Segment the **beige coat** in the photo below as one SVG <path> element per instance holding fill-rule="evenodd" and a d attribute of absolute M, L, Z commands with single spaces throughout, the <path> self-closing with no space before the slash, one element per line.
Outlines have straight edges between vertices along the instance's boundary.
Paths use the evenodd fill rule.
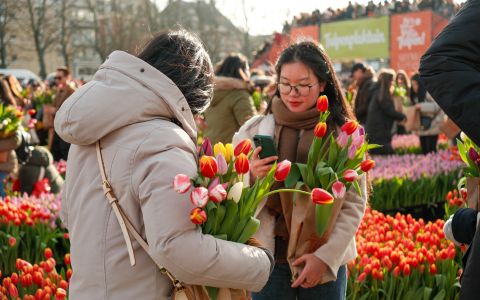
<path fill-rule="evenodd" d="M 331 235 L 326 244 L 317 249 L 314 254 L 327 264 L 329 268 L 327 272 L 322 279 L 322 283 L 335 280 L 339 268 L 357 257 L 355 238 L 355 234 L 365 213 L 367 191 L 365 175 L 359 181 L 363 197 L 361 197 L 352 189 L 346 193 L 344 202 L 333 229 Z M 253 136 L 257 134 L 274 136 L 275 126 L 274 118 L 272 114 L 265 116 L 256 116 L 243 125 L 238 132 L 234 135 L 233 142 L 235 145 L 244 139 L 248 138 L 252 140 Z M 275 242 L 274 235 L 275 220 L 265 207 L 266 200 L 259 205 L 257 212 L 257 217 L 261 222 L 261 227 L 254 237 L 256 238 L 274 253 Z M 249 177 L 244 180 L 249 180 Z"/>
<path fill-rule="evenodd" d="M 62 219 L 70 232 L 72 265 L 74 270 L 70 285 L 70 299 L 168 299 L 173 287 L 137 242 L 132 240 L 137 265 L 130 267 L 126 245 L 116 218 L 102 191 L 101 179 L 95 151 L 95 142 L 101 138 L 107 176 L 123 208 L 136 228 L 150 244 L 150 254 L 158 265 L 164 266 L 181 281 L 192 284 L 222 287 L 242 288 L 258 291 L 265 285 L 269 275 L 270 261 L 263 250 L 241 244 L 216 239 L 212 236 L 203 234 L 188 218 L 192 207 L 187 194 L 180 195 L 173 191 L 172 183 L 175 175 L 181 173 L 193 177 L 196 173 L 196 129 L 193 116 L 183 95 L 173 82 L 163 74 L 143 61 L 124 52 L 114 51 L 96 73 L 92 81 L 81 87 L 60 107 L 55 119 L 55 129 L 64 140 L 72 144 L 69 155 L 67 174 L 62 203 Z M 182 127 L 161 118 L 177 119 Z"/>

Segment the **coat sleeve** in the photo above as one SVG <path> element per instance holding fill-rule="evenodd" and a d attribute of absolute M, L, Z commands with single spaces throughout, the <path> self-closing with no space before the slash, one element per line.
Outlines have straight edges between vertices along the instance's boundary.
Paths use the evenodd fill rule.
<path fill-rule="evenodd" d="M 397 111 L 396 111 L 394 106 L 392 102 L 387 100 L 380 101 L 379 99 L 375 99 L 375 101 L 379 101 L 379 105 L 384 114 L 391 118 L 395 120 L 400 121 L 406 118 L 404 114 Z"/>
<path fill-rule="evenodd" d="M 231 98 L 232 104 L 232 109 L 236 122 L 241 126 L 256 114 L 252 99 L 251 98 L 246 91 L 236 91 L 236 96 Z"/>
<path fill-rule="evenodd" d="M 480 26 L 480 0 L 469 0 L 464 7 L 439 35 L 434 41 L 422 58 L 420 64 L 420 72 L 421 80 L 429 92 L 444 111 L 476 144 L 480 144 L 480 120 L 478 116 L 480 109 L 480 41 L 478 33 Z"/>
<path fill-rule="evenodd" d="M 258 292 L 267 282 L 270 272 L 271 261 L 263 250 L 242 244 L 217 239 L 210 235 L 203 234 L 200 229 L 191 222 L 189 216 L 193 207 L 189 199 L 189 193 L 179 194 L 174 191 L 172 184 L 175 174 L 184 174 L 193 178 L 196 174 L 196 163 L 191 149 L 175 146 L 186 142 L 177 140 L 166 148 L 158 146 L 165 135 L 157 135 L 149 138 L 141 145 L 134 163 L 133 187 L 136 187 L 143 215 L 145 232 L 150 249 L 150 255 L 159 266 L 163 266 L 168 270 L 179 280 L 188 284 L 194 284 L 219 287 L 242 288 Z"/>
<path fill-rule="evenodd" d="M 365 212 L 366 205 L 367 189 L 366 177 L 364 174 L 361 178 L 359 183 L 362 191 L 362 195 L 360 195 L 352 188 L 347 192 L 346 197 L 331 234 L 326 244 L 322 246 L 313 253 L 329 266 L 326 277 L 336 279 L 339 268 L 345 263 L 344 258 L 349 245 L 355 238 L 355 234 L 358 229 Z"/>

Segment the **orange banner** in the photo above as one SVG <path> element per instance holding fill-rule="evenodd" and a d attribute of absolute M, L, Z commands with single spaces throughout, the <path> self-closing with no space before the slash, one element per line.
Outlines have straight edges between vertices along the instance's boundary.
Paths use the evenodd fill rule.
<path fill-rule="evenodd" d="M 429 47 L 435 35 L 439 33 L 448 22 L 446 19 L 434 14 L 430 11 L 417 12 L 395 15 L 391 16 L 391 67 L 396 70 L 402 69 L 406 71 L 410 74 L 418 71 L 420 61 L 421 57 Z"/>
<path fill-rule="evenodd" d="M 296 27 L 291 28 L 290 37 L 292 42 L 295 42 L 304 39 L 312 39 L 312 40 L 317 42 L 319 41 L 320 27 L 315 25 L 310 25 L 312 26 Z"/>

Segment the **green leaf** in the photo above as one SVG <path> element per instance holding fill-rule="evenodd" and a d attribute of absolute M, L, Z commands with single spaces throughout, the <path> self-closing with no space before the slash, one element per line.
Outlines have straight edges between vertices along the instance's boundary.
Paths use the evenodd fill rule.
<path fill-rule="evenodd" d="M 435 300 L 444 300 L 445 298 L 446 291 L 443 289 L 432 299 Z"/>
<path fill-rule="evenodd" d="M 301 176 L 303 182 L 306 182 L 307 180 L 307 166 L 306 164 L 296 163 L 297 166 L 300 172 Z"/>
<path fill-rule="evenodd" d="M 292 163 L 291 168 L 289 174 L 285 180 L 284 183 L 285 183 L 285 187 L 290 188 L 294 187 L 295 185 L 299 180 L 301 176 L 301 174 L 299 168 L 296 163 Z"/>
<path fill-rule="evenodd" d="M 319 167 L 317 166 L 315 173 L 315 175 L 319 178 L 327 174 L 334 174 L 334 172 L 332 168 L 330 167 Z"/>
<path fill-rule="evenodd" d="M 429 300 L 432 292 L 432 288 L 426 287 L 424 287 L 423 292 L 423 300 Z"/>

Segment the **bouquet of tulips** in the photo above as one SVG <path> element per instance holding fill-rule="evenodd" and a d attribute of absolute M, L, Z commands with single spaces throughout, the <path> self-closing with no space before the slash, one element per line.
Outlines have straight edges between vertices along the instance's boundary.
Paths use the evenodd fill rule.
<path fill-rule="evenodd" d="M 312 191 L 312 200 L 316 204 L 315 213 L 317 235 L 322 236 L 327 228 L 332 210 L 334 199 L 343 199 L 348 188 L 353 185 L 357 191 L 361 195 L 360 187 L 357 180 L 360 175 L 372 169 L 375 165 L 374 160 L 364 159 L 368 150 L 378 146 L 370 145 L 366 142 L 364 129 L 355 121 L 350 119 L 343 125 L 337 138 L 334 137 L 336 130 L 332 129 L 327 136 L 327 122 L 330 115 L 328 108 L 328 98 L 322 94 L 317 101 L 317 108 L 319 112 L 319 121 L 314 130 L 314 139 L 310 148 L 306 164 L 296 163 L 292 165 L 290 174 L 285 181 L 287 187 L 296 186 L 297 189 L 304 184 Z M 328 191 L 332 191 L 333 195 Z"/>
<path fill-rule="evenodd" d="M 16 107 L 8 105 L 0 104 L 0 138 L 7 138 L 13 136 L 20 127 L 21 126 L 21 122 L 23 115 L 22 111 L 18 110 Z"/>
<path fill-rule="evenodd" d="M 458 188 L 462 189 L 465 185 L 468 193 L 467 203 L 468 201 L 468 207 L 476 209 L 479 209 L 480 205 L 480 149 L 467 135 L 462 132 L 461 135 L 461 139 L 457 139 L 458 152 L 463 162 L 465 163 L 464 172 L 465 177 L 460 180 L 458 184 Z"/>
<path fill-rule="evenodd" d="M 249 158 L 253 152 L 251 142 L 247 139 L 240 142 L 234 149 L 232 144 L 226 144 L 218 143 L 214 145 L 213 150 L 209 140 L 205 139 L 200 149 L 199 169 L 197 178 L 190 178 L 183 174 L 176 174 L 173 185 L 175 190 L 179 193 L 185 193 L 190 192 L 190 200 L 195 207 L 191 212 L 190 217 L 193 223 L 201 226 L 203 233 L 212 235 L 218 238 L 235 242 L 244 243 L 258 230 L 260 223 L 254 216 L 257 207 L 262 200 L 269 195 L 270 189 L 275 181 L 283 181 L 287 176 L 290 170 L 291 163 L 286 160 L 279 163 L 274 163 L 266 177 L 257 180 L 250 186 L 244 183 L 243 177 L 249 170 Z"/>

